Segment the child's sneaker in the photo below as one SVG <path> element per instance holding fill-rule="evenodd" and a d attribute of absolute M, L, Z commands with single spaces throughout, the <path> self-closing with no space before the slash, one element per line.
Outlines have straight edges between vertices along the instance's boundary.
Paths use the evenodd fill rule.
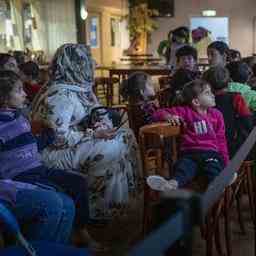
<path fill-rule="evenodd" d="M 178 185 L 177 181 L 172 179 L 168 181 L 162 177 L 157 175 L 153 175 L 148 177 L 147 178 L 147 183 L 150 188 L 154 190 L 161 191 L 166 191 L 170 190 L 177 189 Z"/>

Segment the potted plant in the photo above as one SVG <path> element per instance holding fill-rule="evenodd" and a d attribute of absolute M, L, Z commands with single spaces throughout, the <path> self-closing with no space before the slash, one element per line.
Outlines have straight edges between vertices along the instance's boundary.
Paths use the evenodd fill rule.
<path fill-rule="evenodd" d="M 138 0 L 132 2 L 134 3 L 130 5 L 130 9 L 129 13 L 126 18 L 128 19 L 128 27 L 130 35 L 131 44 L 127 51 L 128 54 L 145 54 L 147 46 L 148 38 L 151 32 L 157 28 L 157 25 L 155 20 L 153 20 L 152 15 L 156 15 L 158 14 L 156 10 L 149 10 L 147 5 L 148 4 L 143 1 Z"/>

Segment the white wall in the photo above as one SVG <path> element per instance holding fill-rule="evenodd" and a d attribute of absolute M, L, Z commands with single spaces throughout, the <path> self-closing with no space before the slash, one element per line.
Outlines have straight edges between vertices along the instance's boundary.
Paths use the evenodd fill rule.
<path fill-rule="evenodd" d="M 176 0 L 175 5 L 174 18 L 158 18 L 159 29 L 152 33 L 152 38 L 151 43 L 148 47 L 148 52 L 155 52 L 160 41 L 166 38 L 168 31 L 175 28 L 175 27 L 184 25 L 189 26 L 190 24 L 190 17 L 195 16 L 201 16 L 202 10 L 207 9 L 215 9 L 218 15 L 216 16 L 229 17 L 229 31 L 230 47 L 238 49 L 241 51 L 243 56 L 251 55 L 256 49 L 252 49 L 254 48 L 253 17 L 256 16 L 256 0 Z"/>

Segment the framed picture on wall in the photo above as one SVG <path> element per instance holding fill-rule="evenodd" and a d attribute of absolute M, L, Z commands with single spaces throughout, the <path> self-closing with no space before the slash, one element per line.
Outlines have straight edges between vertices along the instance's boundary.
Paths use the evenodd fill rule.
<path fill-rule="evenodd" d="M 92 49 L 93 48 L 99 48 L 99 43 L 100 45 L 99 38 L 99 17 L 97 16 L 92 16 L 91 18 L 90 16 L 89 31 L 89 43 Z"/>

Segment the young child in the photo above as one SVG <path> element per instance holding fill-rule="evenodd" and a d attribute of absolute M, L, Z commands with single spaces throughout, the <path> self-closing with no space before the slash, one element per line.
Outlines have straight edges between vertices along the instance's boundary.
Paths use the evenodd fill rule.
<path fill-rule="evenodd" d="M 215 105 L 215 98 L 208 83 L 202 80 L 195 80 L 185 85 L 182 91 L 182 95 L 184 102 L 184 106 L 162 109 L 158 111 L 154 114 L 154 121 L 168 121 L 177 124 L 182 124 L 183 129 L 180 144 L 180 156 L 174 167 L 174 175 L 170 181 L 169 179 L 168 189 L 176 189 L 185 185 L 195 177 L 199 168 L 204 170 L 205 174 L 210 182 L 220 173 L 227 163 L 229 158 L 227 148 L 225 134 L 225 127 L 222 114 L 217 109 L 213 108 Z M 153 189 L 160 190 L 165 190 L 153 184 L 149 184 Z"/>
<path fill-rule="evenodd" d="M 252 116 L 247 104 L 243 98 L 240 93 L 232 92 L 228 92 L 228 86 L 230 79 L 229 73 L 227 69 L 221 66 L 217 66 L 209 69 L 203 74 L 203 79 L 207 81 L 210 85 L 215 95 L 216 107 L 218 110 L 222 112 L 224 119 L 226 131 L 226 135 L 229 152 L 230 157 L 232 158 L 249 134 L 253 126 L 252 121 Z"/>
<path fill-rule="evenodd" d="M 208 59 L 210 66 L 216 66 L 221 65 L 219 66 L 225 67 L 229 54 L 229 49 L 228 45 L 224 42 L 220 41 L 215 41 L 208 45 L 207 50 Z"/>
<path fill-rule="evenodd" d="M 231 92 L 236 92 L 241 93 L 250 109 L 254 112 L 256 111 L 256 91 L 254 90 L 247 84 L 252 74 L 250 69 L 248 65 L 246 63 L 240 62 L 230 62 L 226 67 L 230 74 L 230 78 L 233 80 L 229 83 L 228 87 L 228 91 Z"/>
<path fill-rule="evenodd" d="M 241 61 L 242 59 L 242 57 L 240 51 L 239 51 L 235 49 L 230 49 L 229 51 L 228 58 L 228 62 L 230 62 Z"/>
<path fill-rule="evenodd" d="M 11 71 L 0 71 L 0 133 L 1 143 L 0 160 L 1 164 L 0 175 L 2 179 L 9 179 L 36 185 L 44 188 L 47 187 L 63 191 L 72 197 L 76 206 L 75 227 L 80 238 L 94 248 L 98 247 L 94 240 L 89 236 L 85 228 L 89 218 L 87 184 L 85 177 L 76 173 L 62 170 L 56 170 L 48 169 L 42 164 L 38 150 L 36 140 L 32 134 L 30 124 L 18 110 L 23 107 L 26 97 L 21 80 L 17 74 Z M 45 146 L 49 145 L 53 141 L 48 140 Z"/>
<path fill-rule="evenodd" d="M 158 109 L 158 103 L 155 99 L 155 93 L 151 78 L 147 73 L 141 72 L 135 72 L 129 76 L 128 79 L 123 81 L 120 92 L 123 98 L 128 101 L 129 105 L 136 106 L 137 111 L 138 111 L 137 115 L 143 122 L 141 125 L 149 124 L 153 122 L 152 117 L 153 113 Z"/>
<path fill-rule="evenodd" d="M 177 69 L 175 73 L 173 75 L 170 81 L 170 93 L 171 91 L 170 100 L 171 105 L 176 96 L 182 89 L 185 84 L 195 79 L 200 78 L 201 74 L 197 69 L 197 50 L 194 48 L 188 45 L 186 45 L 177 50 L 176 54 L 177 62 Z"/>
<path fill-rule="evenodd" d="M 20 70 L 22 74 L 24 90 L 26 94 L 29 101 L 30 102 L 32 102 L 36 94 L 37 94 L 41 87 L 38 83 L 39 73 L 39 68 L 37 64 L 34 62 L 31 61 L 24 63 L 19 66 Z"/>

